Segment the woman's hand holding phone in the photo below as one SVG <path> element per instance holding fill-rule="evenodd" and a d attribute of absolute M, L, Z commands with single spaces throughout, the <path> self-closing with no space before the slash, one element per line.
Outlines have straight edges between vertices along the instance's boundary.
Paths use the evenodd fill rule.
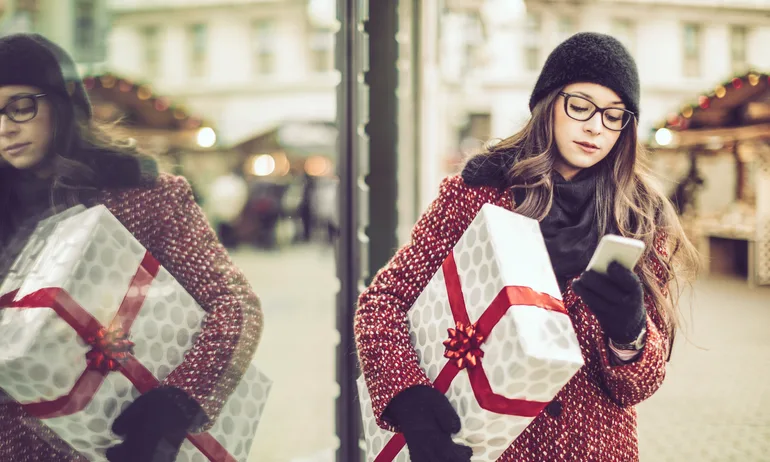
<path fill-rule="evenodd" d="M 626 238 L 616 239 L 620 236 L 604 236 L 586 271 L 573 284 L 573 290 L 586 304 L 594 314 L 608 337 L 616 343 L 623 344 L 634 342 L 640 335 L 646 326 L 646 311 L 643 301 L 643 285 L 632 269 L 645 249 L 642 242 L 640 251 L 638 243 L 626 242 Z"/>

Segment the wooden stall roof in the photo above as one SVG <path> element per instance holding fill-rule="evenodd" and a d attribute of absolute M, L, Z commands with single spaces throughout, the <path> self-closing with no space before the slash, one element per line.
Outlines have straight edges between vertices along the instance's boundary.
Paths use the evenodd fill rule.
<path fill-rule="evenodd" d="M 135 128 L 168 131 L 184 131 L 196 129 L 203 126 L 213 126 L 206 121 L 189 113 L 184 107 L 175 104 L 167 97 L 156 94 L 148 84 L 135 83 L 129 79 L 110 73 L 86 76 L 83 81 L 89 96 L 94 106 L 94 114 L 96 118 L 106 121 L 111 121 L 118 117 L 122 118 L 122 124 Z"/>
<path fill-rule="evenodd" d="M 723 129 L 739 127 L 759 126 L 755 129 L 746 131 L 754 134 L 761 127 L 767 128 L 770 124 L 770 74 L 753 71 L 733 78 L 714 87 L 711 91 L 698 95 L 697 100 L 685 104 L 678 113 L 669 114 L 666 119 L 657 124 L 656 128 L 667 128 L 676 132 L 693 131 L 698 131 L 709 137 L 711 129 Z"/>

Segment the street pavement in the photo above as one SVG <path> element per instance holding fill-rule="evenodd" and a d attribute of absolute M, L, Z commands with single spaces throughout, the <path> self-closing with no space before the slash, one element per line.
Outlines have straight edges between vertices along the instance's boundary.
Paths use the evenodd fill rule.
<path fill-rule="evenodd" d="M 263 307 L 265 328 L 255 357 L 261 370 L 271 378 L 274 383 L 253 443 L 250 462 L 306 462 L 333 461 L 333 448 L 337 446 L 334 425 L 334 402 L 337 388 L 335 378 L 335 352 L 336 344 L 335 307 L 337 279 L 332 248 L 307 245 L 295 247 L 279 252 L 258 251 L 250 248 L 242 248 L 231 253 L 234 261 L 243 271 L 259 296 Z"/>
<path fill-rule="evenodd" d="M 689 339 L 679 335 L 664 383 L 658 392 L 638 407 L 639 419 L 640 457 L 643 462 L 739 462 L 770 461 L 770 287 L 751 289 L 741 280 L 716 277 L 697 283 L 692 298 L 681 305 L 684 312 L 690 313 Z"/>
<path fill-rule="evenodd" d="M 748 288 L 744 281 L 727 277 L 712 277 L 697 282 L 692 296 L 683 299 L 681 305 L 687 319 L 686 332 L 679 335 L 663 386 L 653 397 L 638 406 L 641 462 L 739 462 L 770 461 L 770 288 Z M 335 316 L 336 278 L 332 250 L 319 245 L 303 245 L 275 253 L 245 248 L 232 252 L 233 259 L 246 275 L 261 299 L 265 317 L 265 329 L 256 357 L 262 370 L 274 380 L 274 385 L 253 445 L 250 462 L 332 462 L 337 443 L 334 428 L 334 400 L 336 393 L 334 352 L 336 343 Z"/>

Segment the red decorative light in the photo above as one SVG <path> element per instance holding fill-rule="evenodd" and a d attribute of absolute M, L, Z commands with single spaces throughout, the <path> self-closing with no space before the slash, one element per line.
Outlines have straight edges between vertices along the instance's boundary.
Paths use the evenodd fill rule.
<path fill-rule="evenodd" d="M 163 97 L 156 99 L 154 107 L 158 111 L 162 111 L 160 112 L 167 110 L 170 106 L 170 102 L 167 98 Z"/>
<path fill-rule="evenodd" d="M 732 81 L 732 84 L 734 88 L 738 89 L 742 88 L 743 84 L 743 83 L 742 79 L 738 78 L 734 78 Z"/>
<path fill-rule="evenodd" d="M 119 90 L 122 92 L 129 92 L 133 87 L 132 83 L 128 81 L 122 79 L 119 83 Z"/>
<path fill-rule="evenodd" d="M 699 106 L 703 109 L 708 109 L 710 106 L 710 99 L 706 96 L 703 95 L 699 97 Z"/>

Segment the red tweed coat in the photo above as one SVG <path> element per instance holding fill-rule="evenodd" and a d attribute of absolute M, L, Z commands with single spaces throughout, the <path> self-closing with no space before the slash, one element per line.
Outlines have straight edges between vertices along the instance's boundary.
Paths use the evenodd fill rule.
<path fill-rule="evenodd" d="M 239 381 L 255 351 L 262 331 L 262 314 L 259 301 L 242 274 L 233 264 L 193 198 L 192 191 L 185 178 L 161 174 L 154 187 L 103 191 L 99 199 L 201 305 L 208 313 L 204 327 L 192 349 L 185 357 L 184 362 L 168 376 L 162 384 L 182 389 L 199 404 L 213 423 L 225 401 Z M 0 391 L 0 461 L 27 462 L 82 461 L 86 460 L 35 419 L 24 413 L 18 404 Z"/>
<path fill-rule="evenodd" d="M 541 412 L 501 457 L 500 461 L 532 462 L 555 461 L 593 461 L 622 462 L 638 460 L 635 405 L 649 397 L 658 389 L 664 378 L 668 347 L 668 335 L 661 318 L 648 298 L 647 342 L 637 361 L 621 366 L 611 366 L 606 338 L 594 315 L 572 290 L 569 283 L 563 298 L 579 340 L 585 364 L 553 399 L 559 403 Z M 392 398 L 407 387 L 431 383 L 419 366 L 415 351 L 410 343 L 406 313 L 484 204 L 489 203 L 512 209 L 511 195 L 491 187 L 470 187 L 457 175 L 444 180 L 439 195 L 413 229 L 411 242 L 400 249 L 385 268 L 381 269 L 360 297 L 355 323 L 355 332 L 359 356 L 375 413 L 382 428 L 397 430 L 381 419 L 381 414 Z M 662 268 L 654 256 L 651 261 L 662 281 Z M 663 253 L 663 238 L 656 244 Z"/>

